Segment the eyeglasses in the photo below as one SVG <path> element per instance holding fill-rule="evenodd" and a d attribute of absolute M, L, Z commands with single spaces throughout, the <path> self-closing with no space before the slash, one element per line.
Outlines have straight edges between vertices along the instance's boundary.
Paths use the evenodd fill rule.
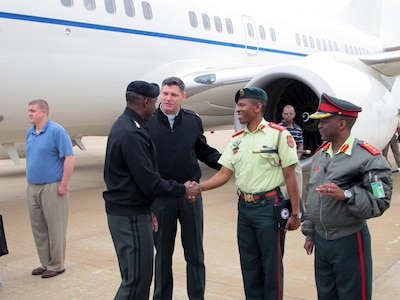
<path fill-rule="evenodd" d="M 295 113 L 293 112 L 285 112 L 282 114 L 287 115 L 292 115 Z"/>

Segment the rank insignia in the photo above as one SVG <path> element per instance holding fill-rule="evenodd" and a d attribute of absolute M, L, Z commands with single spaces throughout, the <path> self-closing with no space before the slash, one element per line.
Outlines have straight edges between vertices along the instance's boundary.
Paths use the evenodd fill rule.
<path fill-rule="evenodd" d="M 295 143 L 292 135 L 288 135 L 287 138 L 287 143 L 289 147 L 293 148 L 295 145 Z"/>

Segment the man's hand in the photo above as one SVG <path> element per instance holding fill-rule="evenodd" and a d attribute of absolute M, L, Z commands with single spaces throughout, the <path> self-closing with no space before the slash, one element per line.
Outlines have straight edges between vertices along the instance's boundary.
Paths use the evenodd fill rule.
<path fill-rule="evenodd" d="M 291 231 L 296 230 L 300 227 L 301 223 L 301 220 L 293 216 L 290 216 L 286 224 L 285 229 L 286 230 Z"/>
<path fill-rule="evenodd" d="M 188 200 L 192 202 L 194 202 L 195 201 L 197 196 L 201 194 L 200 184 L 194 181 L 190 182 L 191 181 L 188 181 L 184 184 L 186 188 L 186 192 L 185 195 Z"/>
<path fill-rule="evenodd" d="M 69 185 L 61 182 L 59 186 L 58 187 L 58 195 L 61 196 L 62 196 L 68 193 L 69 191 Z"/>
<path fill-rule="evenodd" d="M 151 213 L 151 225 L 152 231 L 156 233 L 158 230 L 158 221 L 156 215 L 153 213 Z"/>
<path fill-rule="evenodd" d="M 308 240 L 306 242 L 305 240 L 304 249 L 305 249 L 307 254 L 310 255 L 312 254 L 314 246 L 314 241 Z"/>

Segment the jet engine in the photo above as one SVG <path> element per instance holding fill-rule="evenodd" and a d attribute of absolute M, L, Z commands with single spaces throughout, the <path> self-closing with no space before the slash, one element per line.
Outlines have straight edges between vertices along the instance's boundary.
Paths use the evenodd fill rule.
<path fill-rule="evenodd" d="M 309 115 L 316 111 L 319 105 L 320 97 L 323 93 L 348 101 L 362 107 L 362 111 L 359 115 L 358 119 L 353 128 L 352 132 L 354 136 L 370 143 L 381 149 L 385 146 L 392 136 L 397 126 L 397 109 L 390 93 L 390 83 L 383 78 L 382 74 L 363 63 L 358 57 L 334 52 L 325 52 L 311 55 L 302 59 L 295 60 L 269 67 L 251 80 L 247 85 L 259 87 L 265 90 L 268 95 L 268 103 L 265 115 L 266 120 L 279 123 L 282 118 L 281 113 L 284 106 L 288 104 L 293 105 L 296 111 L 295 123 L 302 127 L 304 142 L 304 149 L 310 149 L 312 154 L 322 142 L 318 129 L 319 121 L 309 119 Z M 238 120 L 235 111 L 235 130 L 242 128 Z"/>

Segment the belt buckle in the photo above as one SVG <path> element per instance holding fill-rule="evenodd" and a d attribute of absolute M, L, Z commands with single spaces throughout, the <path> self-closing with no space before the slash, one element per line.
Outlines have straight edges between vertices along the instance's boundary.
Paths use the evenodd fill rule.
<path fill-rule="evenodd" d="M 243 193 L 245 201 L 248 202 L 255 202 L 253 194 L 249 194 Z"/>

